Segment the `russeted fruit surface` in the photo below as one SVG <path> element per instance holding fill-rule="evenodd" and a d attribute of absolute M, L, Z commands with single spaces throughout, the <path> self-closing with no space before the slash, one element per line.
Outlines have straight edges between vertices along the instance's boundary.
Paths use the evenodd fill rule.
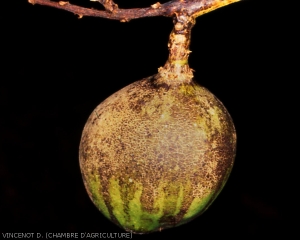
<path fill-rule="evenodd" d="M 110 96 L 97 107 L 90 116 L 83 130 L 80 146 L 80 165 L 84 183 L 90 198 L 100 211 L 110 220 L 126 230 L 136 233 L 147 233 L 184 224 L 204 212 L 217 196 L 227 180 L 234 162 L 236 143 L 236 133 L 231 117 L 221 102 L 205 88 L 192 81 L 174 85 L 163 84 L 157 81 L 155 76 L 135 82 Z"/>

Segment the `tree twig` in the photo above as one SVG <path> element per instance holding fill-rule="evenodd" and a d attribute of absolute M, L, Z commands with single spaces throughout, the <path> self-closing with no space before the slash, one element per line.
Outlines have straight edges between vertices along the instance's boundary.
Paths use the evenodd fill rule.
<path fill-rule="evenodd" d="M 214 10 L 221 7 L 242 0 L 175 0 L 162 4 L 158 3 L 154 4 L 147 8 L 120 9 L 112 0 L 96 0 L 104 6 L 106 10 L 102 10 L 90 9 L 71 4 L 71 3 L 63 1 L 56 2 L 48 0 L 28 0 L 29 3 L 33 4 L 37 4 L 44 5 L 61 9 L 77 14 L 80 18 L 84 16 L 98 17 L 121 21 L 124 22 L 134 19 L 145 17 L 161 16 L 170 17 L 174 16 L 175 13 L 179 13 L 183 10 L 187 12 L 188 15 L 193 15 L 197 17 L 201 15 Z"/>

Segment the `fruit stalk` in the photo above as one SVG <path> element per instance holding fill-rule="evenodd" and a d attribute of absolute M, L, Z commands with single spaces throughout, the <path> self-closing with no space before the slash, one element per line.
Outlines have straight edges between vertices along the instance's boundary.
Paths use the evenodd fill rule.
<path fill-rule="evenodd" d="M 174 19 L 174 27 L 170 35 L 168 46 L 169 50 L 169 58 L 164 66 L 158 69 L 159 74 L 157 79 L 158 83 L 165 83 L 169 85 L 176 85 L 184 83 L 188 83 L 192 80 L 193 76 L 193 70 L 189 67 L 188 60 L 189 55 L 191 51 L 189 50 L 191 35 L 191 30 L 195 23 L 195 18 L 188 15 L 187 11 L 183 11 L 179 13 L 176 13 Z"/>

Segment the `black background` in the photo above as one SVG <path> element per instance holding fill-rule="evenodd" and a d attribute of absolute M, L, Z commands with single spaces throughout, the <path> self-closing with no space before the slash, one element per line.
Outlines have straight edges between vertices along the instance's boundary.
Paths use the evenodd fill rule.
<path fill-rule="evenodd" d="M 0 128 L 0 182 L 1 189 L 0 208 L 0 232 L 124 232 L 103 217 L 89 199 L 82 182 L 78 160 L 78 149 L 82 130 L 89 115 L 95 107 L 107 97 L 128 84 L 156 73 L 158 67 L 164 64 L 168 56 L 167 43 L 172 24 L 171 18 L 158 17 L 133 20 L 127 23 L 97 18 L 85 17 L 80 19 L 72 13 L 48 7 L 28 4 L 26 0 L 15 0 L 1 3 L 0 25 L 1 29 Z M 286 236 L 294 232 L 297 221 L 290 217 L 296 213 L 297 171 L 297 144 L 299 140 L 297 132 L 297 94 L 294 90 L 299 76 L 297 70 L 296 34 L 298 27 L 290 11 L 293 7 L 258 1 L 243 1 L 215 11 L 199 18 L 192 34 L 190 65 L 194 70 L 197 81 L 216 95 L 228 109 L 236 126 L 238 141 L 236 162 L 227 185 L 214 203 L 202 216 L 183 226 L 148 235 L 133 237 L 143 239 L 175 237 L 181 234 L 189 238 L 251 238 Z M 122 8 L 150 6 L 155 1 L 116 1 Z M 101 8 L 100 4 L 79 0 L 71 2 L 88 7 Z"/>

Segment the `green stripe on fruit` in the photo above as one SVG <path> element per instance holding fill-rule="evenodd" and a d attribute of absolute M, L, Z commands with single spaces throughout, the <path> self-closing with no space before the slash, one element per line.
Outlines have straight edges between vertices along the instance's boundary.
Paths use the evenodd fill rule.
<path fill-rule="evenodd" d="M 88 185 L 92 195 L 92 199 L 94 202 L 97 208 L 100 209 L 104 216 L 110 219 L 110 215 L 107 207 L 103 198 L 102 194 L 102 190 L 99 177 L 96 175 L 89 174 L 89 177 L 86 179 L 89 179 Z"/>

